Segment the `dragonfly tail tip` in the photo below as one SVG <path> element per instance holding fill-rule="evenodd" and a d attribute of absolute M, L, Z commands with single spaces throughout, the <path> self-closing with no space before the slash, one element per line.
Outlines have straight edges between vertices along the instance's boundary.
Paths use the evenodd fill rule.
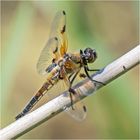
<path fill-rule="evenodd" d="M 19 114 L 15 117 L 15 120 L 17 120 L 23 116 L 25 115 L 22 113 L 21 113 Z"/>

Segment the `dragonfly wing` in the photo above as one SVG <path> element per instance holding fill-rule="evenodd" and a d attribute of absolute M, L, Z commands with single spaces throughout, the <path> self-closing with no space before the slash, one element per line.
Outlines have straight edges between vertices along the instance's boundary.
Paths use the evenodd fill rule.
<path fill-rule="evenodd" d="M 47 91 L 47 96 L 50 96 L 47 98 L 52 99 L 57 96 L 61 94 L 63 91 L 67 91 L 69 88 L 70 84 L 67 73 L 66 72 L 64 67 L 61 67 L 60 73 L 63 78 L 63 80 L 60 80 L 55 84 L 51 90 Z M 66 108 L 65 112 L 70 116 L 76 120 L 79 121 L 81 121 L 85 119 L 87 113 L 86 112 L 86 107 L 83 103 L 82 101 L 78 102 L 77 103 L 73 105 L 74 109 L 73 111 L 72 107 L 70 107 Z M 76 98 L 78 98 L 80 100 L 80 92 L 81 92 L 78 88 L 76 91 L 76 95 L 73 95 L 73 99 Z M 70 96 L 69 97 L 70 99 Z M 45 100 L 46 102 L 46 99 Z"/>
<path fill-rule="evenodd" d="M 53 59 L 57 59 L 55 58 L 60 56 L 57 55 L 60 55 L 56 52 L 58 52 L 58 40 L 55 36 L 54 38 L 49 39 L 47 43 L 41 52 L 41 53 L 36 66 L 37 68 L 38 73 L 43 75 L 46 74 L 47 71 L 45 70 L 50 66 L 48 65 L 52 64 Z"/>
<path fill-rule="evenodd" d="M 73 108 L 71 107 L 66 108 L 65 112 L 73 118 L 78 121 L 82 121 L 86 118 L 87 114 L 87 110 L 86 107 L 82 101 L 80 101 L 78 102 L 73 105 Z M 76 91 L 77 97 L 75 98 L 79 98 L 79 101 L 80 99 L 78 94 L 80 94 L 80 90 L 76 90 Z M 75 96 L 76 96 L 76 95 L 72 95 Z"/>
<path fill-rule="evenodd" d="M 74 111 L 71 107 L 66 108 L 65 112 L 70 116 L 76 120 L 78 121 L 82 121 L 86 118 L 87 112 L 86 111 L 86 107 L 82 105 L 82 104 L 78 102 L 79 103 L 77 103 L 72 107 L 74 107 Z"/>
<path fill-rule="evenodd" d="M 61 35 L 62 33 L 66 31 L 66 15 L 65 11 L 58 11 L 55 16 L 52 23 L 50 35 L 50 38 L 53 37 Z"/>
<path fill-rule="evenodd" d="M 62 56 L 66 53 L 68 45 L 67 45 L 66 28 L 66 15 L 64 11 L 61 11 L 57 13 L 53 21 L 52 25 L 49 39 L 47 43 L 43 49 L 40 55 L 39 59 L 37 63 L 37 69 L 38 73 L 43 75 L 46 74 L 46 70 L 49 65 L 52 64 L 52 61 L 55 62 L 61 58 L 59 57 L 64 57 Z"/>
<path fill-rule="evenodd" d="M 57 13 L 52 23 L 51 31 L 50 34 L 50 38 L 53 37 L 58 37 L 60 45 L 60 53 L 62 57 L 67 51 L 68 47 L 68 43 L 66 33 L 66 15 L 65 11 L 60 11 L 58 12 Z"/>
<path fill-rule="evenodd" d="M 78 121 L 81 121 L 85 119 L 87 114 L 86 111 L 86 106 L 84 105 L 82 101 L 78 102 L 77 103 L 73 105 L 73 108 L 71 107 L 66 108 L 65 112 L 73 118 Z M 63 69 L 63 73 L 61 73 L 66 75 L 63 76 L 64 80 L 66 86 L 64 87 L 67 87 L 67 91 L 69 89 L 69 85 L 70 85 L 68 77 L 65 73 L 65 69 Z M 77 94 L 69 93 L 70 94 L 74 95 L 72 97 L 72 99 L 76 98 L 77 100 L 77 97 L 79 101 L 80 99 L 80 95 L 81 91 L 78 89 L 77 88 L 76 93 Z M 70 99 L 70 96 L 69 97 Z"/>

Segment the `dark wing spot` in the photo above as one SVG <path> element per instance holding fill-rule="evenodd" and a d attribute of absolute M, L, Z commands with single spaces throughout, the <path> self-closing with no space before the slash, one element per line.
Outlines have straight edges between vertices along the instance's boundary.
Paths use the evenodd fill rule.
<path fill-rule="evenodd" d="M 53 52 L 54 54 L 58 51 L 58 47 L 57 46 Z"/>
<path fill-rule="evenodd" d="M 64 25 L 61 31 L 61 35 L 62 34 L 65 32 L 66 28 L 66 26 Z"/>
<path fill-rule="evenodd" d="M 56 37 L 53 39 L 58 40 L 58 38 Z"/>
<path fill-rule="evenodd" d="M 66 15 L 65 11 L 63 9 L 63 14 Z"/>
<path fill-rule="evenodd" d="M 86 106 L 83 106 L 84 113 L 85 112 L 87 112 Z"/>
<path fill-rule="evenodd" d="M 52 60 L 52 63 L 56 63 L 54 62 L 56 61 L 54 57 Z"/>

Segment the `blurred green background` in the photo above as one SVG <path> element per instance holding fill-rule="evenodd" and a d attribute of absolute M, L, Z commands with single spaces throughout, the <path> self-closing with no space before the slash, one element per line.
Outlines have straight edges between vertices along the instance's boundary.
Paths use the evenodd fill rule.
<path fill-rule="evenodd" d="M 14 117 L 19 113 L 32 96 L 38 89 L 46 78 L 38 75 L 36 69 L 36 64 L 41 51 L 48 38 L 50 30 L 51 22 L 57 11 L 61 10 L 65 10 L 67 14 L 67 27 L 69 47 L 69 51 L 79 51 L 79 49 L 83 49 L 88 46 L 92 46 L 97 50 L 98 58 L 93 67 L 96 68 L 101 68 L 119 57 L 139 44 L 138 13 L 138 1 L 92 1 L 82 2 L 78 1 L 76 2 L 72 1 L 62 2 L 28 1 L 1 1 L 1 8 L 1 61 L 2 65 L 1 80 L 1 129 L 14 121 Z M 138 75 L 138 66 L 127 73 L 100 90 L 93 96 L 87 97 L 84 101 L 88 109 L 88 117 L 82 122 L 77 122 L 64 113 L 60 114 L 24 135 L 19 139 L 60 139 L 64 138 L 75 139 L 95 139 L 100 138 L 105 139 L 116 139 L 114 138 L 123 139 L 134 138 L 138 139 L 138 93 L 139 86 Z"/>

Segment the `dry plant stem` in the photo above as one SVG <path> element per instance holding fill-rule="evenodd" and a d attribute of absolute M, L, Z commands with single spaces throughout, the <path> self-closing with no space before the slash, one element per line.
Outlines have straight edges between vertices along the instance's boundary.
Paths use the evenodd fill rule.
<path fill-rule="evenodd" d="M 59 96 L 52 100 L 47 103 L 34 111 L 30 113 L 18 120 L 14 122 L 8 126 L 4 128 L 0 131 L 0 139 L 3 140 L 8 139 L 17 138 L 22 135 L 26 133 L 37 126 L 55 116 L 59 113 L 65 110 L 65 108 L 71 105 L 71 102 L 69 97 L 69 93 L 66 91 Z M 138 46 L 113 62 L 105 67 L 100 71 L 96 73 L 93 75 L 92 76 L 93 79 L 101 82 L 107 84 L 113 80 L 120 76 L 135 66 L 140 63 L 140 45 L 138 45 Z M 84 93 L 80 95 L 80 99 L 82 100 L 85 97 L 91 94 L 92 93 L 96 93 L 93 91 L 97 90 L 103 86 L 102 84 L 95 84 L 89 80 L 87 79 L 85 79 L 73 87 L 76 90 L 80 90 Z M 75 98 L 74 102 L 77 102 L 79 98 L 77 99 Z"/>

